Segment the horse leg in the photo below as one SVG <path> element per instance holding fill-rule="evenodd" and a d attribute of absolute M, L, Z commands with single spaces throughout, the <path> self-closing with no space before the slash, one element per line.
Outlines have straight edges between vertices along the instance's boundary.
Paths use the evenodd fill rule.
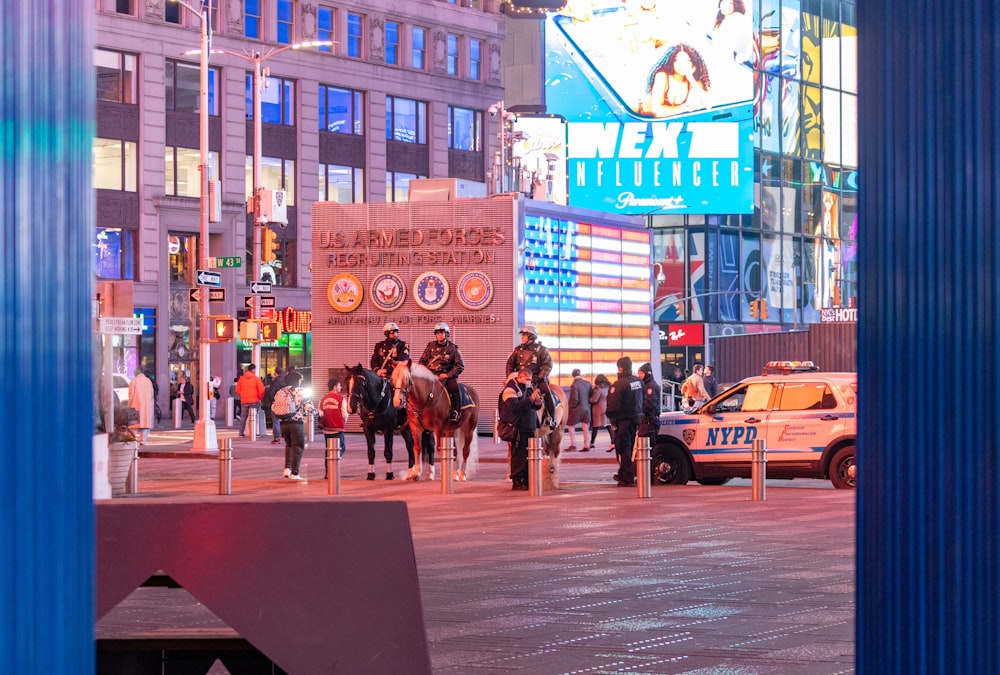
<path fill-rule="evenodd" d="M 407 423 L 400 427 L 400 434 L 403 439 L 407 451 L 408 469 L 406 480 L 415 480 L 418 475 L 414 470 L 415 459 L 414 452 L 414 440 L 412 431 Z"/>
<path fill-rule="evenodd" d="M 386 480 L 392 480 L 395 478 L 392 469 L 394 434 L 394 427 L 390 424 L 383 429 L 384 441 L 384 455 L 386 462 Z"/>
<path fill-rule="evenodd" d="M 411 456 L 413 460 L 412 465 L 408 474 L 408 479 L 412 476 L 412 480 L 419 480 L 421 476 L 421 455 L 417 452 L 413 452 Z M 408 418 L 407 423 L 413 443 L 418 438 L 422 438 L 422 430 L 418 422 L 414 419 Z"/>
<path fill-rule="evenodd" d="M 374 480 L 375 458 L 375 430 L 373 425 L 365 425 L 364 429 L 367 445 L 368 462 L 369 466 L 367 477 L 368 480 Z"/>

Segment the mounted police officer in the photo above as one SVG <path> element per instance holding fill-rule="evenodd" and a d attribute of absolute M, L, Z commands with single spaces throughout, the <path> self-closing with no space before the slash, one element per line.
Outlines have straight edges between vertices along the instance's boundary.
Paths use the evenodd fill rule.
<path fill-rule="evenodd" d="M 399 339 L 399 326 L 394 322 L 386 322 L 383 329 L 386 339 L 377 343 L 374 348 L 370 366 L 380 377 L 387 378 L 397 363 L 409 361 L 410 357 L 408 343 Z"/>
<path fill-rule="evenodd" d="M 632 360 L 626 355 L 617 360 L 618 378 L 609 391 L 607 402 L 607 416 L 611 421 L 615 429 L 614 440 L 619 459 L 619 470 L 615 477 L 620 487 L 635 486 L 635 474 L 632 453 L 638 425 L 642 417 L 645 396 L 643 383 L 641 379 L 632 374 Z"/>
<path fill-rule="evenodd" d="M 506 372 L 508 376 L 525 367 L 532 372 L 532 386 L 542 393 L 545 408 L 546 422 L 551 428 L 555 428 L 555 411 L 550 388 L 548 382 L 548 376 L 553 368 L 553 363 L 547 349 L 538 340 L 538 333 L 536 327 L 532 325 L 526 325 L 520 330 L 521 342 L 511 353 L 506 363 Z"/>
<path fill-rule="evenodd" d="M 435 340 L 428 343 L 419 361 L 420 364 L 425 366 L 439 377 L 448 391 L 451 401 L 451 411 L 448 422 L 459 423 L 461 406 L 459 388 L 457 379 L 464 369 L 464 361 L 459 348 L 456 344 L 450 341 L 450 329 L 447 323 L 439 322 L 434 329 Z"/>

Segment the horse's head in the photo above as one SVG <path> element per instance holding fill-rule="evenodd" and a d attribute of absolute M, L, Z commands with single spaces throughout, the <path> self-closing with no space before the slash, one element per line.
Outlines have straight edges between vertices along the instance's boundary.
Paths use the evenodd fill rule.
<path fill-rule="evenodd" d="M 407 360 L 396 365 L 391 374 L 391 382 L 394 390 L 393 399 L 393 406 L 397 408 L 405 408 L 412 386 L 412 376 L 410 367 L 411 361 Z"/>
<path fill-rule="evenodd" d="M 364 369 L 362 365 L 359 363 L 353 367 L 345 365 L 345 370 L 348 376 L 347 399 L 347 408 L 349 413 L 353 414 L 357 414 L 361 402 L 366 388 Z"/>

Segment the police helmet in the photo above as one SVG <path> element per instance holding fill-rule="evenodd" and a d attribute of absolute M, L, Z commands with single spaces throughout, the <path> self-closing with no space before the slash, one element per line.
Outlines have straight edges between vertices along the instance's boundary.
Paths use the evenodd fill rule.
<path fill-rule="evenodd" d="M 390 331 L 394 331 L 399 332 L 399 326 L 394 322 L 386 322 L 384 326 L 383 331 L 387 337 Z"/>
<path fill-rule="evenodd" d="M 523 335 L 529 335 L 533 340 L 538 339 L 538 332 L 535 326 L 531 325 L 524 325 L 519 332 Z"/>
<path fill-rule="evenodd" d="M 445 332 L 446 337 L 450 337 L 450 329 L 447 323 L 443 322 L 440 322 L 435 325 L 434 329 L 434 333 L 441 331 Z"/>

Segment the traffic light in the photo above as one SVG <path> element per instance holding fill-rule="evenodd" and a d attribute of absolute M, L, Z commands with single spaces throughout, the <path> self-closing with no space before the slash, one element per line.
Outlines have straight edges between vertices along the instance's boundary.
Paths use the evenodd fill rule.
<path fill-rule="evenodd" d="M 280 339 L 282 332 L 281 332 L 278 321 L 265 321 L 260 324 L 261 334 L 260 339 L 264 342 L 275 342 Z"/>
<path fill-rule="evenodd" d="M 234 340 L 236 333 L 236 321 L 233 317 L 227 316 L 209 316 L 209 329 L 210 335 L 208 340 L 212 342 L 222 342 Z"/>
<path fill-rule="evenodd" d="M 762 299 L 758 299 L 758 310 L 759 318 L 764 319 L 768 319 L 768 312 L 767 301 Z"/>
<path fill-rule="evenodd" d="M 280 244 L 277 238 L 277 233 L 273 230 L 267 227 L 262 227 L 262 264 L 269 264 L 277 260 L 276 254 L 280 248 Z"/>
<path fill-rule="evenodd" d="M 750 312 L 750 316 L 754 318 L 758 318 L 758 300 L 754 299 L 749 302 Z"/>

